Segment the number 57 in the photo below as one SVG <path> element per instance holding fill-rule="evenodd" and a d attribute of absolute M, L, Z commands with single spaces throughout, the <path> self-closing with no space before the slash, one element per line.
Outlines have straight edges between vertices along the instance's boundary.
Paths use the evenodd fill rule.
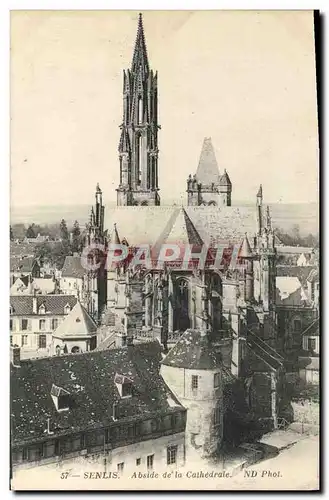
<path fill-rule="evenodd" d="M 62 472 L 60 477 L 62 478 L 60 479 L 67 479 L 69 474 L 68 472 Z"/>

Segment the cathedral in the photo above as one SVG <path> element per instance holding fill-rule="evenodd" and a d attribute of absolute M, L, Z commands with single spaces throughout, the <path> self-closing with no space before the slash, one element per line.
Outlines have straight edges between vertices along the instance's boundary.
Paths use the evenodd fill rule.
<path fill-rule="evenodd" d="M 103 261 L 97 270 L 88 272 L 87 289 L 94 292 L 85 296 L 89 311 L 103 329 L 108 329 L 109 346 L 124 347 L 137 343 L 158 340 L 163 350 L 161 376 L 188 411 L 186 432 L 189 449 L 206 457 L 218 449 L 232 426 L 262 425 L 266 428 L 276 428 L 285 408 L 283 394 L 284 362 L 277 350 L 276 301 L 275 283 L 276 275 L 276 242 L 269 209 L 264 203 L 262 185 L 255 194 L 254 207 L 236 206 L 232 197 L 233 186 L 227 170 L 220 172 L 211 139 L 205 137 L 196 171 L 188 176 L 186 188 L 187 206 L 161 206 L 158 178 L 158 76 L 149 63 L 142 19 L 140 14 L 131 67 L 123 73 L 123 114 L 118 151 L 120 179 L 117 190 L 117 207 L 105 210 L 99 185 L 96 190 L 96 206 L 92 211 L 85 235 L 85 247 L 98 243 L 107 251 L 111 244 L 122 244 L 128 248 L 128 258 L 114 266 L 107 267 Z M 159 251 L 165 245 L 177 245 L 181 248 L 190 248 L 192 257 L 188 266 L 183 267 L 181 254 L 169 262 L 159 262 Z M 131 267 L 131 258 L 141 246 L 148 244 L 152 249 L 151 265 Z M 197 265 L 195 256 L 205 245 L 208 251 L 202 267 Z M 213 257 L 219 247 L 223 249 L 220 265 L 215 267 Z"/>

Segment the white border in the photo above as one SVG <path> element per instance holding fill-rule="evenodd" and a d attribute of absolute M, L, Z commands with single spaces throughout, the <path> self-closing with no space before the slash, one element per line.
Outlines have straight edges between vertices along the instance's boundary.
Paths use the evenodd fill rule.
<path fill-rule="evenodd" d="M 9 408 L 6 404 L 9 400 L 9 387 L 8 356 L 9 349 L 8 320 L 8 303 L 9 247 L 8 236 L 9 218 L 9 122 L 9 10 L 61 10 L 129 10 L 177 10 L 209 10 L 226 9 L 235 10 L 239 9 L 246 10 L 278 9 L 291 10 L 319 9 L 323 14 L 327 14 L 329 9 L 327 0 L 310 1 L 304 0 L 249 1 L 225 0 L 218 1 L 212 0 L 190 0 L 183 2 L 172 0 L 159 0 L 155 3 L 148 0 L 141 0 L 137 2 L 126 0 L 103 1 L 99 0 L 90 1 L 82 0 L 78 1 L 66 0 L 31 0 L 27 2 L 2 0 L 0 7 L 0 58 L 1 66 L 0 91 L 1 112 L 0 117 L 0 155 L 1 161 L 0 178 L 1 197 L 0 195 L 2 229 L 3 233 L 0 255 L 3 270 L 0 289 L 1 295 L 0 303 L 2 326 L 1 360 L 0 367 L 1 393 L 3 406 L 1 416 L 2 440 L 0 450 L 1 455 L 0 482 L 1 499 L 13 494 L 9 490 L 9 473 L 8 469 L 9 445 Z M 324 175 L 327 165 L 323 154 L 323 161 L 322 172 L 324 209 L 323 214 L 323 256 L 326 248 L 329 220 L 328 208 L 326 200 L 328 177 Z M 323 125 L 322 146 L 329 143 L 327 135 L 328 131 L 324 126 L 325 119 L 328 115 L 328 103 L 323 112 Z M 323 57 L 325 71 L 323 84 L 328 81 L 328 51 Z M 323 308 L 325 311 L 325 286 L 328 281 L 328 272 L 326 268 L 325 279 L 323 286 Z M 325 460 L 323 474 L 327 478 L 329 460 Z M 131 495 L 121 495 L 111 494 L 111 497 L 125 498 Z M 327 354 L 327 350 L 322 355 L 323 366 Z M 325 33 L 323 33 L 323 51 L 326 45 L 325 40 Z M 328 415 L 326 398 L 324 411 Z M 278 497 L 283 498 L 287 495 L 278 493 Z M 324 337 L 327 332 L 325 326 L 322 333 Z M 324 378 L 327 383 L 327 369 Z M 206 497 L 200 491 L 199 497 Z M 222 498 L 226 493 L 219 492 Z M 326 347 L 322 340 L 322 348 Z M 92 493 L 87 496 L 96 497 Z M 40 494 L 35 498 L 43 498 Z M 187 496 L 187 492 L 180 496 Z M 30 494 L 30 499 L 35 496 Z M 64 495 L 68 498 L 70 494 Z"/>

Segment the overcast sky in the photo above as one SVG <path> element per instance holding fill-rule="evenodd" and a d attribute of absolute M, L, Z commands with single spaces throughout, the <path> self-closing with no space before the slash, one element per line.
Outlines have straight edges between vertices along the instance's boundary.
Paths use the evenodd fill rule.
<path fill-rule="evenodd" d="M 318 196 L 318 150 L 315 57 L 312 13 L 305 11 L 232 12 L 228 11 L 151 11 L 143 14 L 150 66 L 159 73 L 159 120 L 162 128 L 159 134 L 159 178 L 161 200 L 186 197 L 186 179 L 189 173 L 195 173 L 204 136 L 211 136 L 221 171 L 226 168 L 233 184 L 232 200 L 253 202 L 259 183 L 263 184 L 265 199 L 269 202 L 315 202 Z M 11 205 L 49 205 L 79 203 L 92 203 L 95 184 L 99 181 L 106 200 L 115 200 L 119 176 L 118 152 L 119 126 L 122 116 L 122 70 L 130 66 L 136 33 L 138 13 L 130 11 L 22 11 L 12 13 L 11 30 Z"/>

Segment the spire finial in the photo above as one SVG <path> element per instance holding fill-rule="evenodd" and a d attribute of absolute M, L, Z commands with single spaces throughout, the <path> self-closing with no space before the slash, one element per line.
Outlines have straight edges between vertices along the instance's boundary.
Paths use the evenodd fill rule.
<path fill-rule="evenodd" d="M 149 68 L 146 45 L 145 41 L 143 24 L 142 13 L 139 13 L 137 33 L 134 51 L 132 63 L 132 69 L 131 67 L 132 72 L 137 72 L 140 66 L 148 74 Z"/>

